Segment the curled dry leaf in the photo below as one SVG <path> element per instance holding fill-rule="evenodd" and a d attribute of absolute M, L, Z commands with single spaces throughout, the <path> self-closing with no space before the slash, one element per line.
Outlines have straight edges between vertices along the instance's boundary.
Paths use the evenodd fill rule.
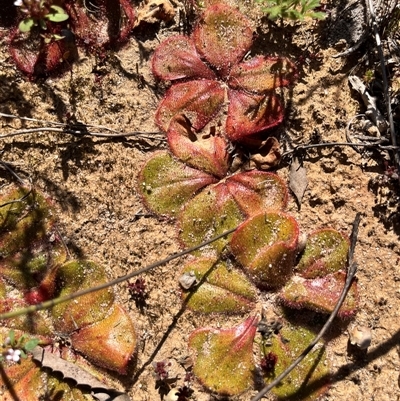
<path fill-rule="evenodd" d="M 175 14 L 175 10 L 173 6 L 169 0 L 147 0 L 138 11 L 137 15 L 137 19 L 133 27 L 133 29 L 144 23 L 147 24 L 153 24 L 158 23 L 162 21 L 166 22 L 170 22 L 174 18 Z"/>
<path fill-rule="evenodd" d="M 110 401 L 111 399 L 114 401 L 129 401 L 130 399 L 128 395 L 108 386 L 104 383 L 78 365 L 56 356 L 40 347 L 38 346 L 32 350 L 32 359 L 40 364 L 43 368 L 47 368 L 54 372 L 61 373 L 63 380 L 71 380 L 75 382 L 77 386 L 81 386 L 89 388 L 94 398 L 100 401 Z"/>
<path fill-rule="evenodd" d="M 301 206 L 302 199 L 307 188 L 308 184 L 306 170 L 303 166 L 298 157 L 294 157 L 290 165 L 289 186 L 296 198 L 299 210 L 300 210 Z"/>
<path fill-rule="evenodd" d="M 356 345 L 357 346 L 362 350 L 366 349 L 370 346 L 372 339 L 372 334 L 371 330 L 367 327 L 363 326 L 354 326 L 353 328 L 349 330 L 349 340 L 352 345 Z"/>
<path fill-rule="evenodd" d="M 257 152 L 253 152 L 250 156 L 250 168 L 256 168 L 260 170 L 269 170 L 273 167 L 278 165 L 281 159 L 281 153 L 279 141 L 274 137 L 270 137 L 263 141 Z"/>

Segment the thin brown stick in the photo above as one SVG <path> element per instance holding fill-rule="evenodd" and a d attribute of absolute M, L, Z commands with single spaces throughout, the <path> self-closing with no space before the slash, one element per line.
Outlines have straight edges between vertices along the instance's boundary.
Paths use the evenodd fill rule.
<path fill-rule="evenodd" d="M 362 143 L 342 142 L 322 142 L 324 143 L 310 144 L 302 144 L 298 145 L 292 149 L 282 154 L 282 157 L 299 152 L 310 149 L 315 148 L 328 147 L 343 146 L 354 147 L 375 148 L 379 150 L 389 151 L 392 150 L 396 150 L 400 149 L 400 146 L 387 145 L 383 145 L 380 143 L 375 143 L 377 142 L 366 144 Z"/>
<path fill-rule="evenodd" d="M 360 223 L 360 213 L 357 213 L 353 225 L 350 247 L 348 257 L 348 265 L 346 281 L 338 301 L 329 318 L 321 330 L 311 343 L 306 348 L 292 364 L 273 381 L 262 389 L 251 401 L 260 401 L 270 390 L 281 382 L 307 355 L 310 352 L 323 336 L 331 325 L 343 303 L 350 288 L 357 271 L 357 265 L 354 261 L 354 252 L 357 239 L 359 225 Z"/>
<path fill-rule="evenodd" d="M 0 117 L 10 118 L 39 123 L 49 124 L 53 126 L 35 127 L 18 130 L 7 134 L 0 135 L 0 139 L 22 135 L 36 133 L 53 132 L 73 135 L 112 138 L 132 137 L 134 136 L 144 138 L 163 140 L 166 140 L 164 135 L 160 132 L 154 131 L 155 132 L 135 131 L 126 133 L 122 133 L 106 127 L 88 124 L 67 124 L 35 119 L 34 118 L 22 117 L 8 114 L 0 113 Z M 87 129 L 90 128 L 99 129 L 111 132 L 110 133 L 98 132 L 92 132 Z M 158 135 L 162 137 L 154 137 Z"/>

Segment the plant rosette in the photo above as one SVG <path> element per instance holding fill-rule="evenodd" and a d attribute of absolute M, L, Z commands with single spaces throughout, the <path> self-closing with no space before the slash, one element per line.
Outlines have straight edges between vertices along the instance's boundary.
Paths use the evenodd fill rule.
<path fill-rule="evenodd" d="M 231 141 L 259 145 L 262 140 L 259 134 L 279 124 L 283 118 L 283 108 L 275 90 L 280 87 L 288 85 L 293 82 L 296 76 L 294 64 L 285 58 L 259 55 L 249 59 L 245 58 L 253 43 L 253 29 L 249 20 L 242 14 L 230 6 L 219 3 L 208 7 L 201 16 L 190 37 L 179 35 L 172 36 L 159 45 L 152 58 L 152 69 L 155 76 L 164 81 L 172 81 L 172 85 L 166 93 L 156 112 L 156 122 L 163 131 L 167 132 L 169 145 L 174 153 L 179 157 L 177 149 L 186 147 L 190 142 L 199 141 L 204 137 L 213 136 L 215 131 L 222 127 L 222 133 Z M 226 121 L 220 124 L 219 120 L 225 111 L 223 106 L 228 104 Z M 208 124 L 209 131 L 206 135 L 203 130 Z"/>
<path fill-rule="evenodd" d="M 39 344 L 62 358 L 73 362 L 102 380 L 108 380 L 96 366 L 125 374 L 136 349 L 136 334 L 133 324 L 126 311 L 114 301 L 114 293 L 106 289 L 54 306 L 51 310 L 35 312 L 3 321 L 0 331 L 0 341 L 7 352 L 6 359 L 3 364 L 3 377 L 0 381 L 3 397 L 13 398 L 16 394 L 20 400 L 37 400 L 48 394 L 63 392 L 63 399 L 86 400 L 84 393 L 45 373 L 29 357 L 19 360 L 17 356 L 22 348 L 17 348 L 10 354 L 7 339 L 12 331 L 17 338 L 38 338 Z M 107 281 L 104 269 L 91 261 L 66 261 L 67 255 L 66 250 L 55 226 L 55 213 L 48 199 L 36 191 L 23 188 L 17 188 L 0 196 L 0 246 L 2 257 L 0 263 L 0 312 L 4 313 L 19 309 L 95 286 L 103 284 Z M 68 345 L 62 345 L 63 338 Z"/>
<path fill-rule="evenodd" d="M 304 251 L 297 266 L 296 261 L 299 229 L 295 220 L 283 212 L 270 211 L 260 213 L 250 217 L 238 227 L 228 244 L 230 253 L 219 259 L 204 257 L 193 258 L 183 269 L 183 276 L 195 278 L 190 286 L 182 288 L 182 301 L 194 312 L 206 314 L 242 314 L 254 313 L 259 294 L 253 284 L 264 290 L 266 288 L 277 290 L 278 299 L 288 307 L 303 310 L 308 309 L 329 314 L 334 309 L 344 286 L 346 275 L 343 270 L 346 266 L 349 243 L 346 237 L 332 229 L 323 229 L 310 234 Z M 235 396 L 262 382 L 269 383 L 286 369 L 317 334 L 309 328 L 290 323 L 281 317 L 278 325 L 271 321 L 253 316 L 233 328 L 220 328 L 202 327 L 191 333 L 188 344 L 193 354 L 193 372 L 201 384 L 211 391 L 226 396 Z M 325 346 L 321 341 L 298 367 L 272 391 L 280 399 L 290 399 L 314 401 L 327 391 L 329 380 L 329 365 L 326 357 Z M 355 315 L 358 305 L 357 285 L 354 281 L 343 305 L 339 311 L 339 317 L 349 317 Z M 259 343 L 259 352 L 254 351 L 254 343 Z M 255 339 L 257 329 L 261 334 L 261 339 Z M 242 267 L 245 276 L 237 268 Z"/>
<path fill-rule="evenodd" d="M 134 26 L 136 13 L 134 8 L 129 0 L 100 0 L 89 3 L 84 0 L 66 0 L 65 7 L 71 19 L 72 30 L 76 36 L 79 44 L 92 52 L 100 53 L 110 46 L 121 44 L 127 41 L 130 33 Z"/>
<path fill-rule="evenodd" d="M 283 211 L 287 201 L 287 187 L 276 174 L 254 170 L 235 174 L 219 179 L 214 175 L 191 167 L 179 161 L 168 152 L 158 152 L 144 165 L 139 178 L 139 189 L 148 208 L 157 214 L 177 218 L 180 240 L 185 247 L 194 246 L 227 230 L 237 227 L 234 233 L 193 253 L 191 260 L 183 267 L 181 279 L 183 303 L 194 312 L 206 314 L 220 313 L 242 315 L 254 312 L 259 298 L 259 290 L 277 291 L 279 299 L 290 308 L 315 310 L 319 312 L 330 313 L 334 308 L 344 284 L 349 242 L 343 235 L 332 229 L 320 230 L 310 235 L 300 261 L 296 264 L 299 251 L 299 226 L 295 219 Z M 261 372 L 253 358 L 252 345 L 256 330 L 251 329 L 258 319 L 252 318 L 251 324 L 247 321 L 236 328 L 226 329 L 200 328 L 191 335 L 189 345 L 194 354 L 194 372 L 199 381 L 211 391 L 225 395 L 237 395 L 253 385 L 250 372 Z M 299 395 L 299 399 L 315 400 L 326 385 L 326 369 L 318 368 L 313 375 L 313 363 L 326 364 L 325 354 L 317 354 L 317 360 L 311 357 L 296 377 L 296 384 L 306 380 L 324 383 L 317 392 L 311 384 L 304 397 Z M 353 316 L 357 309 L 358 300 L 356 283 L 353 283 L 347 300 L 339 312 L 342 317 Z M 307 347 L 310 335 L 297 336 L 294 327 L 292 336 L 297 340 L 290 354 Z M 271 352 L 286 354 L 285 336 Z M 287 359 L 280 358 L 277 370 L 287 365 Z M 295 388 L 289 385 L 284 387 L 289 394 L 295 392 Z M 215 374 L 215 360 L 218 360 L 218 375 Z M 235 358 L 244 353 L 246 358 Z M 284 394 L 286 390 L 281 389 L 278 395 Z"/>

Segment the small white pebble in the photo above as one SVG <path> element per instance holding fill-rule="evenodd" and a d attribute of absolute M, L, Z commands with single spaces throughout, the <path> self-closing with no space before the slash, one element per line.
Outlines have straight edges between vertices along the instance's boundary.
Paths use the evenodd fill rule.
<path fill-rule="evenodd" d="M 371 330 L 367 327 L 363 326 L 356 326 L 349 331 L 350 342 L 352 345 L 356 345 L 361 349 L 366 349 L 370 346 L 372 338 L 372 334 Z"/>

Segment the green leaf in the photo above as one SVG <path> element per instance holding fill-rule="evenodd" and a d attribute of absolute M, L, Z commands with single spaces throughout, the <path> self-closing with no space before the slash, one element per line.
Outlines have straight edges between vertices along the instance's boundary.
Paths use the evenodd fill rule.
<path fill-rule="evenodd" d="M 191 247 L 199 244 L 239 225 L 244 219 L 244 215 L 228 188 L 225 182 L 222 181 L 214 186 L 210 186 L 205 189 L 188 202 L 187 202 L 178 219 L 180 226 L 180 239 L 186 247 Z M 198 251 L 194 253 L 198 255 L 201 254 L 209 256 L 218 256 L 223 250 L 227 244 L 232 234 L 212 243 Z"/>
<path fill-rule="evenodd" d="M 74 300 L 57 305 L 52 309 L 53 321 L 56 330 L 68 334 L 89 325 L 104 319 L 114 300 L 114 293 L 109 289 L 104 289 L 99 291 L 85 295 Z M 62 297 L 77 291 L 81 290 L 105 283 L 106 279 L 104 268 L 90 261 L 73 260 L 62 265 L 57 271 L 56 284 L 59 291 L 56 295 Z"/>
<path fill-rule="evenodd" d="M 51 5 L 50 8 L 52 11 L 44 17 L 47 19 L 53 22 L 61 22 L 66 20 L 70 17 L 69 16 L 65 11 L 65 10 L 60 7 L 56 5 Z"/>
<path fill-rule="evenodd" d="M 212 391 L 222 395 L 233 395 L 240 394 L 253 384 L 254 371 L 255 369 L 253 357 L 253 342 L 257 327 L 257 317 L 250 317 L 244 322 L 237 326 L 230 329 L 224 329 L 202 328 L 195 331 L 190 335 L 189 342 L 189 347 L 195 351 L 195 360 L 193 368 L 193 372 L 198 379 L 204 386 Z"/>
<path fill-rule="evenodd" d="M 282 212 L 262 212 L 246 220 L 236 231 L 233 235 L 230 245 L 231 250 L 236 259 L 242 266 L 256 284 L 262 287 L 273 288 L 279 287 L 285 284 L 292 274 L 297 248 L 299 229 L 296 220 L 292 217 Z"/>
<path fill-rule="evenodd" d="M 326 392 L 329 381 L 329 368 L 324 345 L 319 343 L 292 372 L 275 387 L 271 391 L 281 400 L 312 401 L 317 400 L 320 396 Z M 265 380 L 266 384 L 282 373 L 293 361 L 309 344 L 313 339 L 315 335 L 308 329 L 296 326 L 294 327 L 287 324 L 281 329 L 278 335 L 273 337 L 271 347 L 265 347 L 265 353 L 271 352 L 278 357 L 275 367 L 272 372 L 267 372 Z"/>
<path fill-rule="evenodd" d="M 15 345 L 15 332 L 14 330 L 10 330 L 8 334 L 8 336 L 10 340 L 10 345 L 13 346 Z"/>
<path fill-rule="evenodd" d="M 32 27 L 36 25 L 35 20 L 32 18 L 28 18 L 26 19 L 25 19 L 20 22 L 18 27 L 21 32 L 28 32 L 30 31 Z"/>
<path fill-rule="evenodd" d="M 255 289 L 247 278 L 241 273 L 235 270 L 224 261 L 218 261 L 213 258 L 199 258 L 192 261 L 185 266 L 182 273 L 194 272 L 199 284 L 194 287 L 182 292 L 182 298 L 187 304 L 189 308 L 197 312 L 208 313 L 242 313 L 249 312 L 254 308 L 256 300 L 256 293 Z"/>
<path fill-rule="evenodd" d="M 39 343 L 40 342 L 39 339 L 34 338 L 28 341 L 24 344 L 24 348 L 26 352 L 29 352 L 36 347 Z"/>
<path fill-rule="evenodd" d="M 202 188 L 207 185 L 217 181 L 214 177 L 198 170 L 188 167 L 174 158 L 167 152 L 158 152 L 145 164 L 139 176 L 139 191 L 144 201 L 149 209 L 157 214 L 161 215 L 176 216 L 180 211 L 183 205 L 197 193 Z"/>
<path fill-rule="evenodd" d="M 349 247 L 349 240 L 339 232 L 333 229 L 328 228 L 315 231 L 308 236 L 303 254 L 296 268 L 297 273 L 307 279 L 318 277 L 322 277 L 329 273 L 333 273 L 345 268 L 346 266 Z"/>

